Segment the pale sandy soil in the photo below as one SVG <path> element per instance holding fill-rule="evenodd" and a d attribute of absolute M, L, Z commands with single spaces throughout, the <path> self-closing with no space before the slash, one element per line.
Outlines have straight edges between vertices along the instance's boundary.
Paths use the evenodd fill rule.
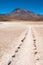
<path fill-rule="evenodd" d="M 24 23 L 20 22 L 22 23 L 14 23 L 16 24 L 12 23 L 6 23 L 8 24 L 4 23 L 6 24 L 1 24 L 0 27 L 0 65 L 43 65 L 43 23 L 40 24 L 34 23 L 31 24 L 31 23 L 26 24 L 28 23 Z M 23 45 L 19 47 L 21 48 L 19 49 L 15 47 L 17 47 L 21 44 Z M 16 53 L 15 51 L 16 49 Z M 22 40 L 24 41 L 21 41 Z M 14 55 L 16 56 L 13 56 Z"/>
<path fill-rule="evenodd" d="M 34 33 L 36 38 L 36 42 L 37 50 L 38 54 L 37 52 L 35 59 L 36 58 L 38 57 L 39 59 L 36 63 L 36 65 L 43 65 L 43 27 L 35 27 L 34 29 L 33 27 L 33 31 Z"/>
<path fill-rule="evenodd" d="M 15 24 L 11 24 L 7 23 L 6 25 L 5 23 L 0 25 L 0 62 L 3 62 L 1 59 L 5 60 L 4 59 L 3 57 L 6 53 L 7 54 L 11 53 L 9 54 L 13 53 L 11 51 L 14 46 L 14 50 L 15 48 L 16 44 L 17 46 L 16 41 L 17 43 L 20 36 L 21 36 L 24 31 L 25 33 L 26 27 L 24 25 L 18 24 L 18 26 L 15 22 Z M 2 63 L 0 63 L 0 64 L 1 64 Z"/>
<path fill-rule="evenodd" d="M 34 65 L 34 60 L 33 47 L 33 40 L 31 32 L 31 29 L 29 27 L 28 32 L 28 33 L 21 47 L 21 48 L 18 53 L 17 53 L 15 58 L 11 58 L 13 59 L 10 61 L 12 61 L 11 65 Z"/>

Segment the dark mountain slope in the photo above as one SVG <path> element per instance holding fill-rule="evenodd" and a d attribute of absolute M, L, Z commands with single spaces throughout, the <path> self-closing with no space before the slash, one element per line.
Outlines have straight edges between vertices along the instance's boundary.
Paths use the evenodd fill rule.
<path fill-rule="evenodd" d="M 25 20 L 38 21 L 43 21 L 43 15 L 36 14 L 33 12 L 26 10 L 20 9 L 22 8 L 18 8 L 14 10 L 8 14 L 0 14 L 0 21 L 5 21 L 18 20 Z"/>

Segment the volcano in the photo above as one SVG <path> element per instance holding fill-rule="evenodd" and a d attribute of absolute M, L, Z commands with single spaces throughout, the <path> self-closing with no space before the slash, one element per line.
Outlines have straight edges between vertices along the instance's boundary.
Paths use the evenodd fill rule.
<path fill-rule="evenodd" d="M 16 9 L 7 14 L 0 14 L 0 21 L 11 21 L 18 20 L 31 21 L 43 21 L 43 15 L 37 14 L 28 10 L 23 9 L 19 8 L 16 8 Z"/>

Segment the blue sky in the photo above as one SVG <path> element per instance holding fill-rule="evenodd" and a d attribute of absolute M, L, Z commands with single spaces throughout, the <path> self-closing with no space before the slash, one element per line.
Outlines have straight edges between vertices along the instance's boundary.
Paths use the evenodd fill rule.
<path fill-rule="evenodd" d="M 0 14 L 2 14 L 10 12 L 15 9 L 17 8 L 21 8 L 29 10 L 39 14 L 43 14 L 43 0 L 0 0 Z"/>

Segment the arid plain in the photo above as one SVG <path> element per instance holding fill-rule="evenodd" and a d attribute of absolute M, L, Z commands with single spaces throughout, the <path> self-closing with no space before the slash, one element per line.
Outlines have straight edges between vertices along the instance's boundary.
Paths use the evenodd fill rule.
<path fill-rule="evenodd" d="M 43 22 L 0 22 L 0 65 L 43 65 Z"/>

